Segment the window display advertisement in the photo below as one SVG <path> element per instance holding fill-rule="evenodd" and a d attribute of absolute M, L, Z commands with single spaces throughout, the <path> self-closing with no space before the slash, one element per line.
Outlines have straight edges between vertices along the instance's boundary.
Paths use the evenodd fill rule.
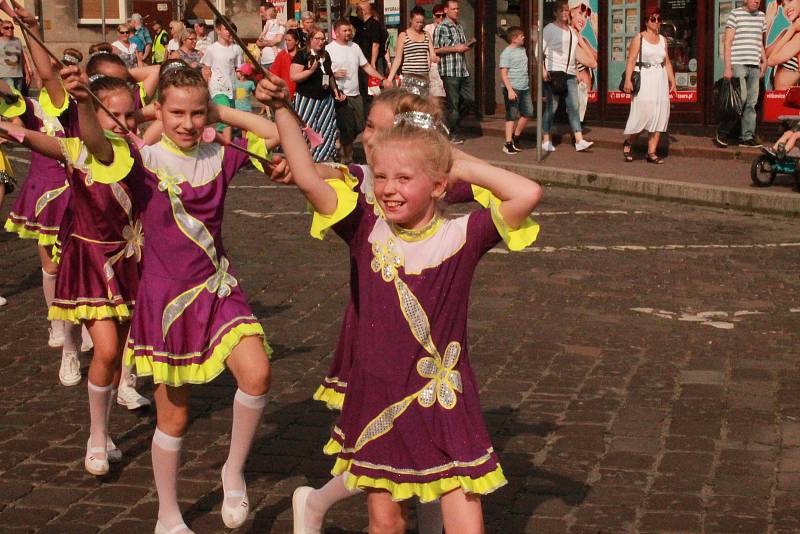
<path fill-rule="evenodd" d="M 638 35 L 640 28 L 639 1 L 611 0 L 608 15 L 609 40 L 608 55 L 607 102 L 615 104 L 624 104 L 630 102 L 630 95 L 618 90 L 619 83 L 625 71 L 628 50 L 632 39 Z"/>
<path fill-rule="evenodd" d="M 765 91 L 763 107 L 763 120 L 770 122 L 778 122 L 781 115 L 796 115 L 800 114 L 796 108 L 788 108 L 783 105 L 784 98 L 788 89 L 793 86 L 800 85 L 800 69 L 797 64 L 800 56 L 800 0 L 766 0 L 766 22 L 767 26 L 766 41 L 766 48 L 768 68 L 765 75 Z"/>
<path fill-rule="evenodd" d="M 579 86 L 579 92 L 587 91 L 587 103 L 596 103 L 598 99 L 597 83 L 598 65 L 598 0 L 569 0 L 568 4 L 571 17 L 571 25 L 579 37 L 576 53 L 577 67 L 578 65 L 577 79 Z"/>

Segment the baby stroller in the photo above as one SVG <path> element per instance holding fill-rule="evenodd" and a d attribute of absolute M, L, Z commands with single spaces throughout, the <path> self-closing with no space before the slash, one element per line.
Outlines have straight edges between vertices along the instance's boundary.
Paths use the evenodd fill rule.
<path fill-rule="evenodd" d="M 751 178 L 754 184 L 759 187 L 771 186 L 778 174 L 792 174 L 796 180 L 795 189 L 800 191 L 800 110 L 796 115 L 782 115 L 778 117 L 780 121 L 790 126 L 775 146 L 762 146 L 762 153 L 753 162 L 751 166 Z M 800 87 L 791 87 L 784 98 L 784 106 L 793 108 L 800 109 Z M 790 150 L 786 150 L 787 141 L 793 138 L 796 144 L 792 143 Z"/>

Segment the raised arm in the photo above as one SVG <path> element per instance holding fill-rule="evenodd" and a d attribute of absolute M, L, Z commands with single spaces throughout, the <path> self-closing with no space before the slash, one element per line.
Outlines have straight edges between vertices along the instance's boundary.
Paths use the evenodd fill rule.
<path fill-rule="evenodd" d="M 148 100 L 153 98 L 155 94 L 159 80 L 160 66 L 158 65 L 154 65 L 150 66 L 140 67 L 129 69 L 129 73 L 134 80 L 141 83 Z"/>
<path fill-rule="evenodd" d="M 37 131 L 25 129 L 14 123 L 2 121 L 0 127 L 3 137 L 10 139 L 23 145 L 32 150 L 52 159 L 62 162 L 65 161 L 58 138 Z"/>
<path fill-rule="evenodd" d="M 61 84 L 61 80 L 58 73 L 52 65 L 50 57 L 44 49 L 33 39 L 29 39 L 27 35 L 23 31 L 32 59 L 33 63 L 42 82 L 42 87 L 46 89 L 54 106 L 58 109 L 62 107 L 67 97 L 66 92 Z M 37 19 L 27 10 L 21 7 L 17 7 L 15 11 L 17 15 L 37 37 L 41 37 Z"/>
<path fill-rule="evenodd" d="M 501 202 L 499 209 L 501 215 L 510 228 L 514 229 L 518 228 L 534 209 L 540 200 L 543 193 L 541 187 L 535 182 L 510 171 L 496 167 L 477 159 L 457 158 L 454 162 L 450 173 L 451 177 L 491 191 Z"/>
<path fill-rule="evenodd" d="M 275 124 L 263 117 L 250 112 L 239 110 L 225 106 L 218 106 L 210 103 L 211 109 L 209 116 L 209 123 L 222 122 L 233 127 L 252 132 L 256 136 L 265 140 L 267 148 L 271 150 L 279 144 L 278 130 Z M 219 121 L 214 119 L 218 117 Z"/>
<path fill-rule="evenodd" d="M 286 91 L 284 82 L 276 76 L 270 74 L 259 82 L 256 92 L 256 97 L 259 101 L 273 109 L 278 132 L 280 136 L 285 155 L 291 169 L 294 182 L 317 212 L 323 215 L 329 215 L 335 213 L 338 203 L 336 192 L 318 173 L 296 119 L 286 107 L 285 95 Z"/>
<path fill-rule="evenodd" d="M 85 74 L 76 66 L 70 66 L 61 70 L 60 74 L 64 81 L 65 86 L 77 103 L 78 111 L 78 119 L 80 126 L 80 136 L 90 153 L 94 155 L 96 159 L 105 164 L 113 163 L 113 148 L 110 141 L 106 137 L 103 129 L 99 122 L 93 101 L 88 93 Z"/>

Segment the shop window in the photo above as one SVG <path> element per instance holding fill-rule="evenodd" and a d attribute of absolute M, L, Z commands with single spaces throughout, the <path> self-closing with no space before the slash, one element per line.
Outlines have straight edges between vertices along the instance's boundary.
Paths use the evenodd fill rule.
<path fill-rule="evenodd" d="M 637 36 L 641 30 L 639 2 L 630 0 L 611 0 L 608 16 L 609 39 L 608 56 L 608 69 L 607 85 L 608 89 L 607 102 L 612 103 L 626 103 L 630 102 L 630 96 L 618 90 L 619 84 L 626 67 L 627 55 L 631 40 Z"/>
<path fill-rule="evenodd" d="M 126 22 L 127 4 L 126 0 L 78 0 L 77 5 L 78 23 L 84 25 L 101 25 L 105 16 L 105 24 L 117 24 Z"/>
<path fill-rule="evenodd" d="M 698 51 L 697 34 L 698 22 L 697 18 L 698 12 L 698 0 L 662 0 L 661 5 L 662 18 L 661 33 L 667 40 L 668 53 L 672 63 L 678 92 L 673 96 L 673 101 L 680 102 L 698 102 Z"/>

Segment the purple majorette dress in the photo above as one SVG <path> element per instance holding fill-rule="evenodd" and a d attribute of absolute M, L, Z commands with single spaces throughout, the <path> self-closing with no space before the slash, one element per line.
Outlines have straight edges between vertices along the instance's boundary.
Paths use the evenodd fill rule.
<path fill-rule="evenodd" d="M 49 158 L 34 151 L 31 155 L 31 159 L 27 176 L 21 187 L 5 223 L 5 230 L 15 233 L 22 239 L 36 239 L 40 246 L 50 246 L 56 243 L 60 227 L 68 206 L 70 194 L 65 167 L 59 161 Z M 61 108 L 54 108 L 47 93 L 43 88 L 39 101 L 26 98 L 11 106 L 0 106 L 0 114 L 6 118 L 20 117 L 25 128 L 38 131 L 60 138 L 77 135 L 77 110 L 66 97 Z"/>
<path fill-rule="evenodd" d="M 142 226 L 133 202 L 130 184 L 133 162 L 126 140 L 107 132 L 114 151 L 114 163 L 107 166 L 95 160 L 79 138 L 65 138 L 60 141 L 66 161 L 73 170 L 68 179 L 71 191 L 70 215 L 60 232 L 59 264 L 54 299 L 48 314 L 50 320 L 65 320 L 74 322 L 113 318 L 126 321 L 130 318 L 138 287 L 139 267 L 143 242 Z"/>
<path fill-rule="evenodd" d="M 459 487 L 466 493 L 487 494 L 506 483 L 485 427 L 478 399 L 478 387 L 469 363 L 466 334 L 468 297 L 474 271 L 481 256 L 503 239 L 512 250 L 518 250 L 535 241 L 539 226 L 529 220 L 517 230 L 508 230 L 494 200 L 490 207 L 450 221 L 437 216 L 424 229 L 409 231 L 395 227 L 374 213 L 374 207 L 342 181 L 328 181 L 338 194 L 337 212 L 329 216 L 315 214 L 311 232 L 318 238 L 330 227 L 349 245 L 356 289 L 357 308 L 353 357 L 341 415 L 325 451 L 338 456 L 332 474 L 348 473 L 344 483 L 350 488 L 375 488 L 389 491 L 395 501 L 418 496 L 423 503 Z"/>
<path fill-rule="evenodd" d="M 137 311 L 133 318 L 125 355 L 127 364 L 135 363 L 137 375 L 152 375 L 155 382 L 178 386 L 188 383 L 208 383 L 223 371 L 225 360 L 244 336 L 264 336 L 264 331 L 251 310 L 222 244 L 221 236 L 224 202 L 228 186 L 236 173 L 247 161 L 247 155 L 220 145 L 201 143 L 191 150 L 181 150 L 164 135 L 159 143 L 134 152 L 137 172 L 135 198 L 141 207 L 144 232 L 154 237 L 146 240 L 141 281 L 137 297 Z M 270 352 L 265 340 L 265 349 Z"/>
<path fill-rule="evenodd" d="M 351 285 L 351 296 L 346 307 L 338 340 L 329 370 L 314 394 L 314 399 L 325 403 L 328 408 L 335 410 L 341 410 L 345 398 L 347 383 L 353 359 L 355 329 L 357 320 L 357 311 L 354 301 L 354 289 Z M 375 202 L 372 183 L 373 176 L 370 167 L 366 165 L 351 164 L 347 167 L 339 167 L 345 174 L 345 181 L 350 185 L 357 188 L 364 197 L 365 202 L 373 206 L 376 215 L 382 216 L 380 208 Z M 446 195 L 445 200 L 446 204 L 465 203 L 477 200 L 486 208 L 489 193 L 482 189 L 459 181 Z"/>

